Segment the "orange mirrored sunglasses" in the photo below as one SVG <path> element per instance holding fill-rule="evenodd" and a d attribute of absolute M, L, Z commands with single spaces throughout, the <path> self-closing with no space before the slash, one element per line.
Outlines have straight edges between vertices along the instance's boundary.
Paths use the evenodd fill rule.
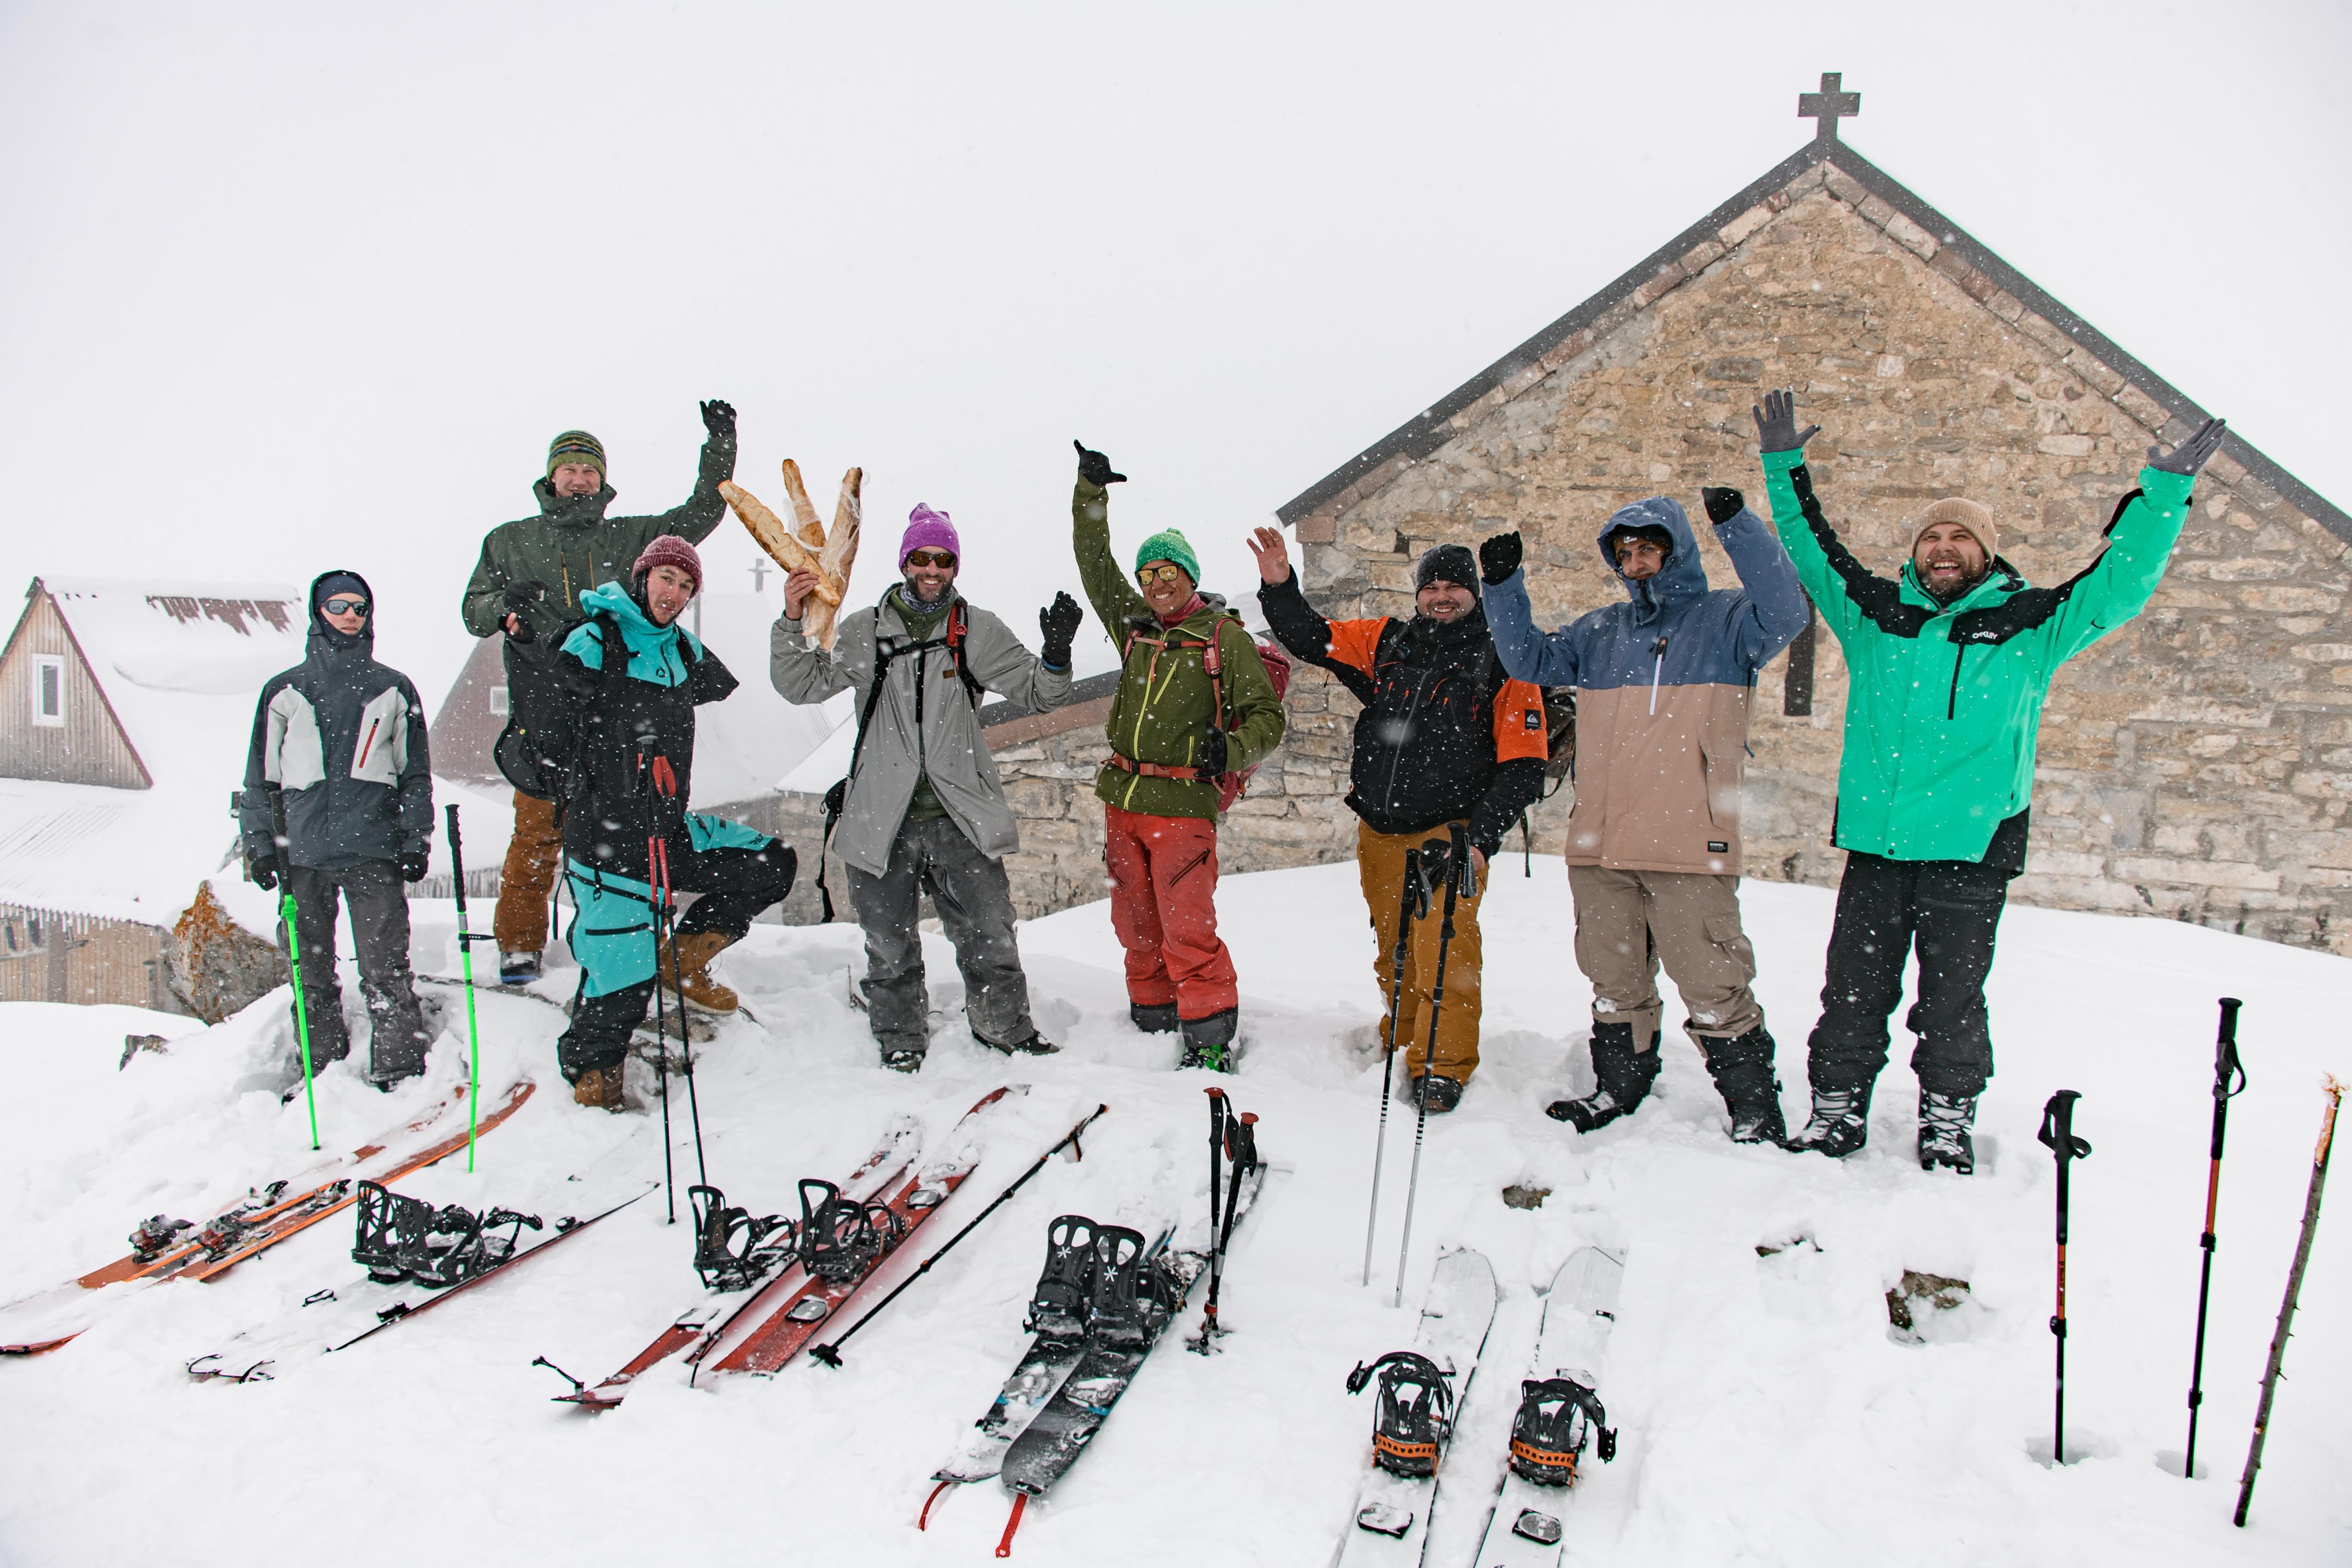
<path fill-rule="evenodd" d="M 1136 572 L 1135 576 L 1139 584 L 1147 588 L 1155 583 L 1173 583 L 1189 578 L 1189 574 L 1181 566 L 1167 563 L 1159 563 L 1143 567 Z"/>

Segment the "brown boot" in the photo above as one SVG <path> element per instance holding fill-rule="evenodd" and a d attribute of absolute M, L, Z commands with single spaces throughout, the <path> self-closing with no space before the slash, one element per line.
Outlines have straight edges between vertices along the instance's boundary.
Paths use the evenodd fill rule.
<path fill-rule="evenodd" d="M 582 1074 L 572 1086 L 575 1103 L 584 1107 L 619 1112 L 626 1109 L 623 1096 L 624 1078 L 624 1064 L 617 1064 L 606 1068 L 592 1068 Z"/>
<path fill-rule="evenodd" d="M 673 950 L 661 953 L 663 987 L 698 1011 L 714 1014 L 730 1014 L 738 1010 L 740 1002 L 736 993 L 708 973 L 707 965 L 719 953 L 736 940 L 720 931 L 702 931 L 675 937 Z"/>

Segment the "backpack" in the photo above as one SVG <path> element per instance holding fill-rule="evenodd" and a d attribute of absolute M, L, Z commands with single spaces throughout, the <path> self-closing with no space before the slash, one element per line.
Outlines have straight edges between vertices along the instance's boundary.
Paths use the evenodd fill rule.
<path fill-rule="evenodd" d="M 555 668 L 555 657 L 566 637 L 582 623 L 575 620 L 549 636 L 524 642 L 509 636 L 501 648 L 509 701 L 509 720 L 492 748 L 499 773 L 519 792 L 538 799 L 559 803 L 572 796 L 585 775 L 583 756 L 587 729 Z M 592 616 L 604 648 L 625 647 L 617 619 L 607 611 Z M 602 659 L 603 688 L 610 692 L 626 674 L 626 658 Z M 695 657 L 682 638 L 679 651 L 691 668 Z"/>
<path fill-rule="evenodd" d="M 1130 622 L 1128 639 L 1122 647 L 1122 664 L 1139 642 L 1167 649 L 1202 649 L 1202 667 L 1212 682 L 1215 710 L 1222 729 L 1231 730 L 1222 683 L 1222 657 L 1217 637 L 1204 642 L 1169 637 L 1155 638 L 1145 635 L 1150 624 Z M 1294 665 L 1288 653 L 1269 640 L 1252 638 L 1278 701 L 1286 698 Z M 1224 814 L 1244 793 L 1259 763 L 1223 773 L 1219 779 L 1219 815 Z M 1161 769 L 1162 776 L 1189 776 L 1191 770 L 1171 775 Z M 1238 625 L 1240 616 L 1229 611 L 1228 615 Z"/>

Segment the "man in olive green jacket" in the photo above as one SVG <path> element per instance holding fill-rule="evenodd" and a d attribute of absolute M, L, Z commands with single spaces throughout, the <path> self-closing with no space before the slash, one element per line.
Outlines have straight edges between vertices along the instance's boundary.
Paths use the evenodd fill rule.
<path fill-rule="evenodd" d="M 1182 1031 L 1184 1065 L 1228 1068 L 1238 1019 L 1237 984 L 1231 956 L 1216 931 L 1213 892 L 1217 875 L 1215 822 L 1224 802 L 1223 781 L 1265 759 L 1282 740 L 1286 718 L 1255 641 L 1222 598 L 1197 592 L 1198 559 L 1182 535 L 1171 529 L 1150 537 L 1137 553 L 1134 585 L 1116 564 L 1108 526 L 1107 485 L 1124 481 L 1103 455 L 1076 444 L 1081 459 L 1073 499 L 1074 546 L 1083 586 L 1102 625 L 1122 649 L 1122 675 L 1106 728 L 1112 752 L 1097 778 L 1096 794 L 1104 802 L 1113 926 L 1124 947 L 1131 1019 L 1144 1032 Z"/>
<path fill-rule="evenodd" d="M 636 559 L 656 538 L 671 534 L 698 545 L 715 530 L 727 510 L 717 487 L 732 477 L 737 447 L 735 410 L 725 401 L 712 400 L 699 405 L 708 433 L 695 488 L 686 503 L 662 514 L 608 518 L 605 510 L 617 493 L 605 479 L 606 459 L 601 443 L 586 431 L 565 431 L 551 442 L 544 476 L 533 486 L 540 514 L 499 525 L 488 534 L 462 601 L 462 617 L 470 634 L 484 638 L 504 630 L 523 637 L 559 633 L 581 618 L 580 596 L 608 582 L 626 584 Z M 515 826 L 504 865 L 494 921 L 502 984 L 523 984 L 536 979 L 548 932 L 548 907 L 562 847 L 555 805 L 517 792 Z"/>

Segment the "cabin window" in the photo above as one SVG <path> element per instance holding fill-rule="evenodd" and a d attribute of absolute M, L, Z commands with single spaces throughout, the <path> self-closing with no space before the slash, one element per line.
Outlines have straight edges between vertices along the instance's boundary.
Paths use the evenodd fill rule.
<path fill-rule="evenodd" d="M 60 655 L 36 655 L 33 661 L 33 721 L 37 726 L 63 727 L 64 721 L 66 659 Z"/>
<path fill-rule="evenodd" d="M 509 697 L 508 689 L 503 684 L 492 687 L 489 695 L 489 709 L 492 716 L 503 718 L 509 713 Z"/>

